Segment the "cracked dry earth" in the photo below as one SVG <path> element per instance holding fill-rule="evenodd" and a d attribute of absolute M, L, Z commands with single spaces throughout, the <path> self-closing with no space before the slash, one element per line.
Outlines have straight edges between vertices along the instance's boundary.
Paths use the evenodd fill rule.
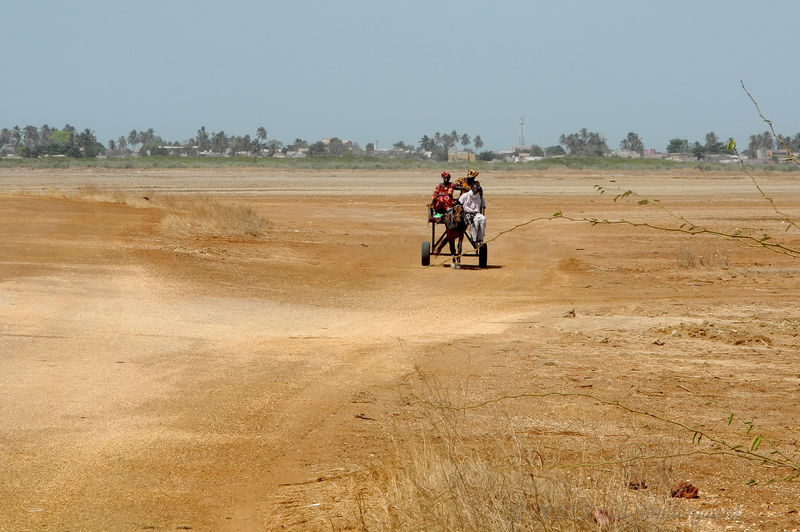
<path fill-rule="evenodd" d="M 426 430 L 413 397 L 422 379 L 434 379 L 470 404 L 506 395 L 553 392 L 583 395 L 501 401 L 471 415 L 465 438 L 478 447 L 512 423 L 548 464 L 598 463 L 634 456 L 663 456 L 625 470 L 612 465 L 583 470 L 583 481 L 647 474 L 647 497 L 669 499 L 669 486 L 687 480 L 699 488 L 700 499 L 674 501 L 682 510 L 738 510 L 728 520 L 679 517 L 666 523 L 671 529 L 792 529 L 800 526 L 798 482 L 765 483 L 787 471 L 740 459 L 706 454 L 675 456 L 709 445 L 693 442 L 692 431 L 606 405 L 585 395 L 607 399 L 750 445 L 743 421 L 752 421 L 782 452 L 795 455 L 800 437 L 800 362 L 798 356 L 800 261 L 728 240 L 621 225 L 605 226 L 565 220 L 539 220 L 499 235 L 524 222 L 560 211 L 573 217 L 674 224 L 666 211 L 598 195 L 592 186 L 614 180 L 698 224 L 768 234 L 798 248 L 800 241 L 743 176 L 685 170 L 656 173 L 579 171 L 481 172 L 488 208 L 489 268 L 449 268 L 444 257 L 420 267 L 420 242 L 430 237 L 423 207 L 437 179 L 434 171 L 204 169 L 172 170 L 1 170 L 0 188 L 0 530 L 175 530 L 358 529 L 354 492 L 375 493 L 371 469 L 399 443 Z M 181 236 L 161 224 L 176 204 L 171 198 L 199 202 L 215 199 L 249 206 L 268 222 L 262 236 Z M 800 186 L 792 176 L 769 175 L 759 178 L 784 211 L 800 217 Z"/>

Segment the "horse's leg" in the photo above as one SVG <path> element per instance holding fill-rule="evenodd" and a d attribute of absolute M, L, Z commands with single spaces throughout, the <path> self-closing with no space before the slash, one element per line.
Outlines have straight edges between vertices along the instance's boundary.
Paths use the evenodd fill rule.
<path fill-rule="evenodd" d="M 459 267 L 458 262 L 458 255 L 456 249 L 455 240 L 455 236 L 451 234 L 448 230 L 448 240 L 450 252 L 452 257 L 451 261 L 452 263 L 452 267 L 457 268 Z"/>
<path fill-rule="evenodd" d="M 451 255 L 452 255 L 455 257 L 456 254 L 455 241 L 454 239 L 448 239 L 449 247 Z"/>
<path fill-rule="evenodd" d="M 458 239 L 458 244 L 457 248 L 458 248 L 457 256 L 459 268 L 460 268 L 461 257 L 462 251 L 463 239 L 464 235 L 465 234 L 461 233 Z"/>

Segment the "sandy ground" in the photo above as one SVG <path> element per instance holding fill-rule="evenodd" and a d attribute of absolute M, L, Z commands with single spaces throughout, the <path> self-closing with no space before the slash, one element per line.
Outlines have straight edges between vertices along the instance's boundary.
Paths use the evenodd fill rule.
<path fill-rule="evenodd" d="M 724 435 L 725 441 L 752 443 L 742 422 L 751 420 L 783 450 L 794 455 L 800 438 L 800 365 L 798 350 L 800 261 L 726 240 L 622 225 L 598 226 L 565 220 L 537 221 L 503 234 L 517 225 L 559 211 L 569 216 L 675 224 L 664 210 L 599 195 L 593 185 L 629 187 L 695 222 L 723 229 L 765 232 L 800 248 L 798 231 L 783 232 L 782 221 L 744 175 L 681 172 L 656 174 L 553 171 L 533 174 L 485 172 L 490 267 L 451 269 L 442 258 L 420 267 L 420 243 L 431 236 L 423 207 L 438 177 L 424 172 L 193 170 L 3 170 L 0 180 L 0 530 L 311 529 L 322 511 L 329 523 L 343 515 L 342 478 L 355 478 L 388 450 L 392 420 L 411 416 L 410 390 L 420 371 L 464 390 L 465 403 L 525 392 L 589 393 Z M 513 413 L 553 463 L 583 463 L 642 454 L 677 454 L 692 449 L 692 432 L 577 397 L 506 401 L 502 414 Z M 704 529 L 790 529 L 798 527 L 799 482 L 764 483 L 787 472 L 733 458 L 699 455 L 672 459 L 648 479 L 650 492 L 668 494 L 671 483 L 687 480 L 700 487 L 700 499 L 679 502 L 687 509 L 739 509 L 735 519 L 677 522 L 676 526 Z M 180 194 L 198 202 L 218 198 L 250 205 L 270 223 L 260 238 L 181 238 L 160 228 L 170 204 L 161 200 Z M 760 181 L 784 211 L 800 219 L 800 185 L 793 176 L 777 176 Z"/>

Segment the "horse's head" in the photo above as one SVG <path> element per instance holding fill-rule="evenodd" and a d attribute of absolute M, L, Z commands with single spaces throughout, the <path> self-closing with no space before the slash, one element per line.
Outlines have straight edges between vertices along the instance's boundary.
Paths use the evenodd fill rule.
<path fill-rule="evenodd" d="M 461 226 L 465 226 L 464 218 L 464 214 L 463 207 L 460 203 L 456 203 L 447 213 L 445 217 L 445 222 L 446 226 L 450 229 L 455 229 Z"/>

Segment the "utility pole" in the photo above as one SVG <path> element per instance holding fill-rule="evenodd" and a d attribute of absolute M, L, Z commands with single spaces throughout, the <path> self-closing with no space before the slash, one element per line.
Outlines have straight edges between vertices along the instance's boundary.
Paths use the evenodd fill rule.
<path fill-rule="evenodd" d="M 519 137 L 517 146 L 521 148 L 525 146 L 524 125 L 525 121 L 524 117 L 520 117 L 519 123 L 520 129 Z"/>

